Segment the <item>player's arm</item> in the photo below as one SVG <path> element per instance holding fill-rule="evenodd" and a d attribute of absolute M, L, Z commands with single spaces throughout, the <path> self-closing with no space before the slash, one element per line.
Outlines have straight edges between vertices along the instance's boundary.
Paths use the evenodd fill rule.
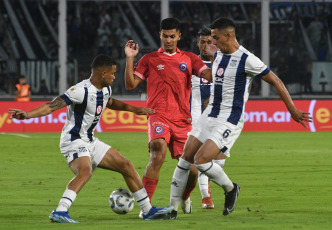
<path fill-rule="evenodd" d="M 38 117 L 41 117 L 49 114 L 66 106 L 67 106 L 66 102 L 59 96 L 52 101 L 41 105 L 27 112 L 24 111 L 19 109 L 14 109 L 10 108 L 9 111 L 9 112 L 11 115 L 11 119 L 14 118 L 21 120 Z"/>
<path fill-rule="evenodd" d="M 134 90 L 143 80 L 134 74 L 134 60 L 137 55 L 139 51 L 139 46 L 132 41 L 134 40 L 129 40 L 125 46 L 126 61 L 125 76 L 125 84 L 126 90 Z"/>
<path fill-rule="evenodd" d="M 281 80 L 271 71 L 268 71 L 270 72 L 263 77 L 262 76 L 262 80 L 274 86 L 278 93 L 281 99 L 282 99 L 286 106 L 292 117 L 296 122 L 301 123 L 306 129 L 307 127 L 303 121 L 311 122 L 312 121 L 312 117 L 310 117 L 308 112 L 304 112 L 296 108 L 285 86 Z"/>
<path fill-rule="evenodd" d="M 210 82 L 212 82 L 212 69 L 208 68 L 204 70 L 203 70 L 200 76 L 200 77 L 205 79 L 209 81 Z"/>
<path fill-rule="evenodd" d="M 205 50 L 208 55 L 210 56 L 211 64 L 211 69 L 207 69 L 203 71 L 202 70 L 201 77 L 209 81 L 210 82 L 212 82 L 212 67 L 214 60 L 214 56 L 219 49 L 213 44 L 212 44 L 205 46 Z"/>
<path fill-rule="evenodd" d="M 132 112 L 138 115 L 144 115 L 151 114 L 155 113 L 154 109 L 152 109 L 144 107 L 138 107 L 131 105 L 128 104 L 113 98 L 110 98 L 110 99 L 107 104 L 106 107 L 113 110 L 126 111 Z"/>

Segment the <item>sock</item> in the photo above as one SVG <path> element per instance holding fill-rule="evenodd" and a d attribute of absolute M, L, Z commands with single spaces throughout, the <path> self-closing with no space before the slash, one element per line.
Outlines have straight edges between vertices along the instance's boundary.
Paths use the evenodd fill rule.
<path fill-rule="evenodd" d="M 174 206 L 174 210 L 177 211 L 182 197 L 182 195 L 187 183 L 191 165 L 192 164 L 180 158 L 177 166 L 175 169 L 172 180 L 171 187 L 170 201 L 170 205 Z"/>
<path fill-rule="evenodd" d="M 210 185 L 208 176 L 207 176 L 203 173 L 199 172 L 199 174 L 198 181 L 201 194 L 202 199 L 211 196 Z M 222 167 L 223 168 L 225 164 L 225 159 L 222 159 L 218 160 L 213 160 L 213 163 L 215 163 Z"/>
<path fill-rule="evenodd" d="M 197 181 L 196 178 L 197 177 L 190 178 L 190 175 L 189 175 L 186 187 L 184 191 L 182 196 L 182 200 L 187 200 L 190 196 L 191 192 L 193 191 L 196 186 Z"/>
<path fill-rule="evenodd" d="M 151 206 L 149 197 L 147 193 L 147 192 L 144 187 L 143 188 L 133 193 L 134 196 L 139 206 L 143 212 L 144 215 L 146 215 L 150 210 L 152 206 Z"/>
<path fill-rule="evenodd" d="M 200 172 L 199 171 L 198 181 L 201 194 L 202 199 L 206 197 L 209 197 L 210 196 L 209 187 L 209 180 L 208 176 L 207 176 L 204 174 Z"/>
<path fill-rule="evenodd" d="M 220 186 L 227 192 L 231 191 L 234 187 L 234 186 L 232 182 L 228 177 L 224 171 L 219 165 L 215 164 L 212 162 L 207 162 L 209 163 L 200 164 L 196 164 L 197 169 L 207 175 L 210 179 L 211 180 Z"/>
<path fill-rule="evenodd" d="M 212 162 L 217 164 L 223 168 L 224 168 L 225 162 L 226 159 L 222 159 L 218 160 L 213 160 Z"/>
<path fill-rule="evenodd" d="M 60 200 L 58 207 L 57 206 L 56 211 L 62 211 L 67 212 L 70 207 L 76 198 L 77 195 L 75 191 L 68 189 L 66 189 L 61 199 Z"/>
<path fill-rule="evenodd" d="M 143 182 L 143 187 L 145 188 L 150 200 L 151 203 L 152 197 L 156 189 L 158 182 L 158 180 L 148 178 L 144 176 L 143 175 L 142 184 Z"/>

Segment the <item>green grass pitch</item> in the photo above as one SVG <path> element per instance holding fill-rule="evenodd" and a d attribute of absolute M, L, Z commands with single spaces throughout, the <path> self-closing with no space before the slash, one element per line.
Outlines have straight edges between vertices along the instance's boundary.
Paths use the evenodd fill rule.
<path fill-rule="evenodd" d="M 222 215 L 224 196 L 222 189 L 213 184 L 211 185 L 212 195 L 215 206 L 215 210 L 202 210 L 200 193 L 197 185 L 191 196 L 194 213 L 185 215 L 179 210 L 178 219 L 173 221 L 144 221 L 138 218 L 139 208 L 136 203 L 133 212 L 125 215 L 117 215 L 110 210 L 108 200 L 110 193 L 120 187 L 127 188 L 120 174 L 100 169 L 96 170 L 91 179 L 80 193 L 70 209 L 71 218 L 78 220 L 81 224 L 62 224 L 50 223 L 48 216 L 57 205 L 66 185 L 73 176 L 58 149 L 60 133 L 0 134 L 1 163 L 0 168 L 0 229 L 148 229 L 270 229 L 332 229 L 332 132 L 311 133 L 255 132 L 243 132 L 231 150 L 231 157 L 226 160 L 225 170 L 230 179 L 241 186 L 241 191 L 235 211 L 226 217 Z M 141 177 L 149 158 L 146 133 L 96 133 L 97 137 L 111 145 L 132 161 Z M 170 184 L 176 163 L 168 154 L 161 172 L 161 176 L 152 203 L 158 207 L 169 206 Z"/>

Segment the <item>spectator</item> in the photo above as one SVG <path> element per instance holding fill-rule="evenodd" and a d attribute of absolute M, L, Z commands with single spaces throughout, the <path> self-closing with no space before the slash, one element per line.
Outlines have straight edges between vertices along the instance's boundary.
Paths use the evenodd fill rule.
<path fill-rule="evenodd" d="M 17 90 L 16 93 L 16 101 L 19 102 L 29 102 L 30 100 L 31 93 L 30 88 L 30 84 L 29 86 L 26 82 L 25 76 L 23 75 L 22 74 L 19 78 L 19 83 L 15 85 Z"/>

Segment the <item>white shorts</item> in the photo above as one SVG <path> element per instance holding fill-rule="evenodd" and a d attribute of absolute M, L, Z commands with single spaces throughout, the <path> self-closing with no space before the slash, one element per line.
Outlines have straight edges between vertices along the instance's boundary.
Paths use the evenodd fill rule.
<path fill-rule="evenodd" d="M 97 167 L 105 155 L 106 153 L 111 147 L 98 139 L 99 138 L 93 138 L 95 139 L 91 142 L 87 142 L 82 140 L 83 139 L 78 139 L 74 141 L 69 145 L 62 147 L 60 144 L 60 150 L 66 159 L 68 164 L 75 159 L 79 157 L 87 156 L 90 157 L 92 164 L 93 170 Z"/>
<path fill-rule="evenodd" d="M 199 119 L 192 131 L 188 134 L 193 136 L 203 143 L 208 139 L 212 140 L 216 144 L 220 150 L 220 152 L 225 154 L 226 156 L 230 157 L 230 150 L 237 139 L 241 133 L 243 126 L 236 126 L 220 118 L 209 117 L 204 113 Z"/>

